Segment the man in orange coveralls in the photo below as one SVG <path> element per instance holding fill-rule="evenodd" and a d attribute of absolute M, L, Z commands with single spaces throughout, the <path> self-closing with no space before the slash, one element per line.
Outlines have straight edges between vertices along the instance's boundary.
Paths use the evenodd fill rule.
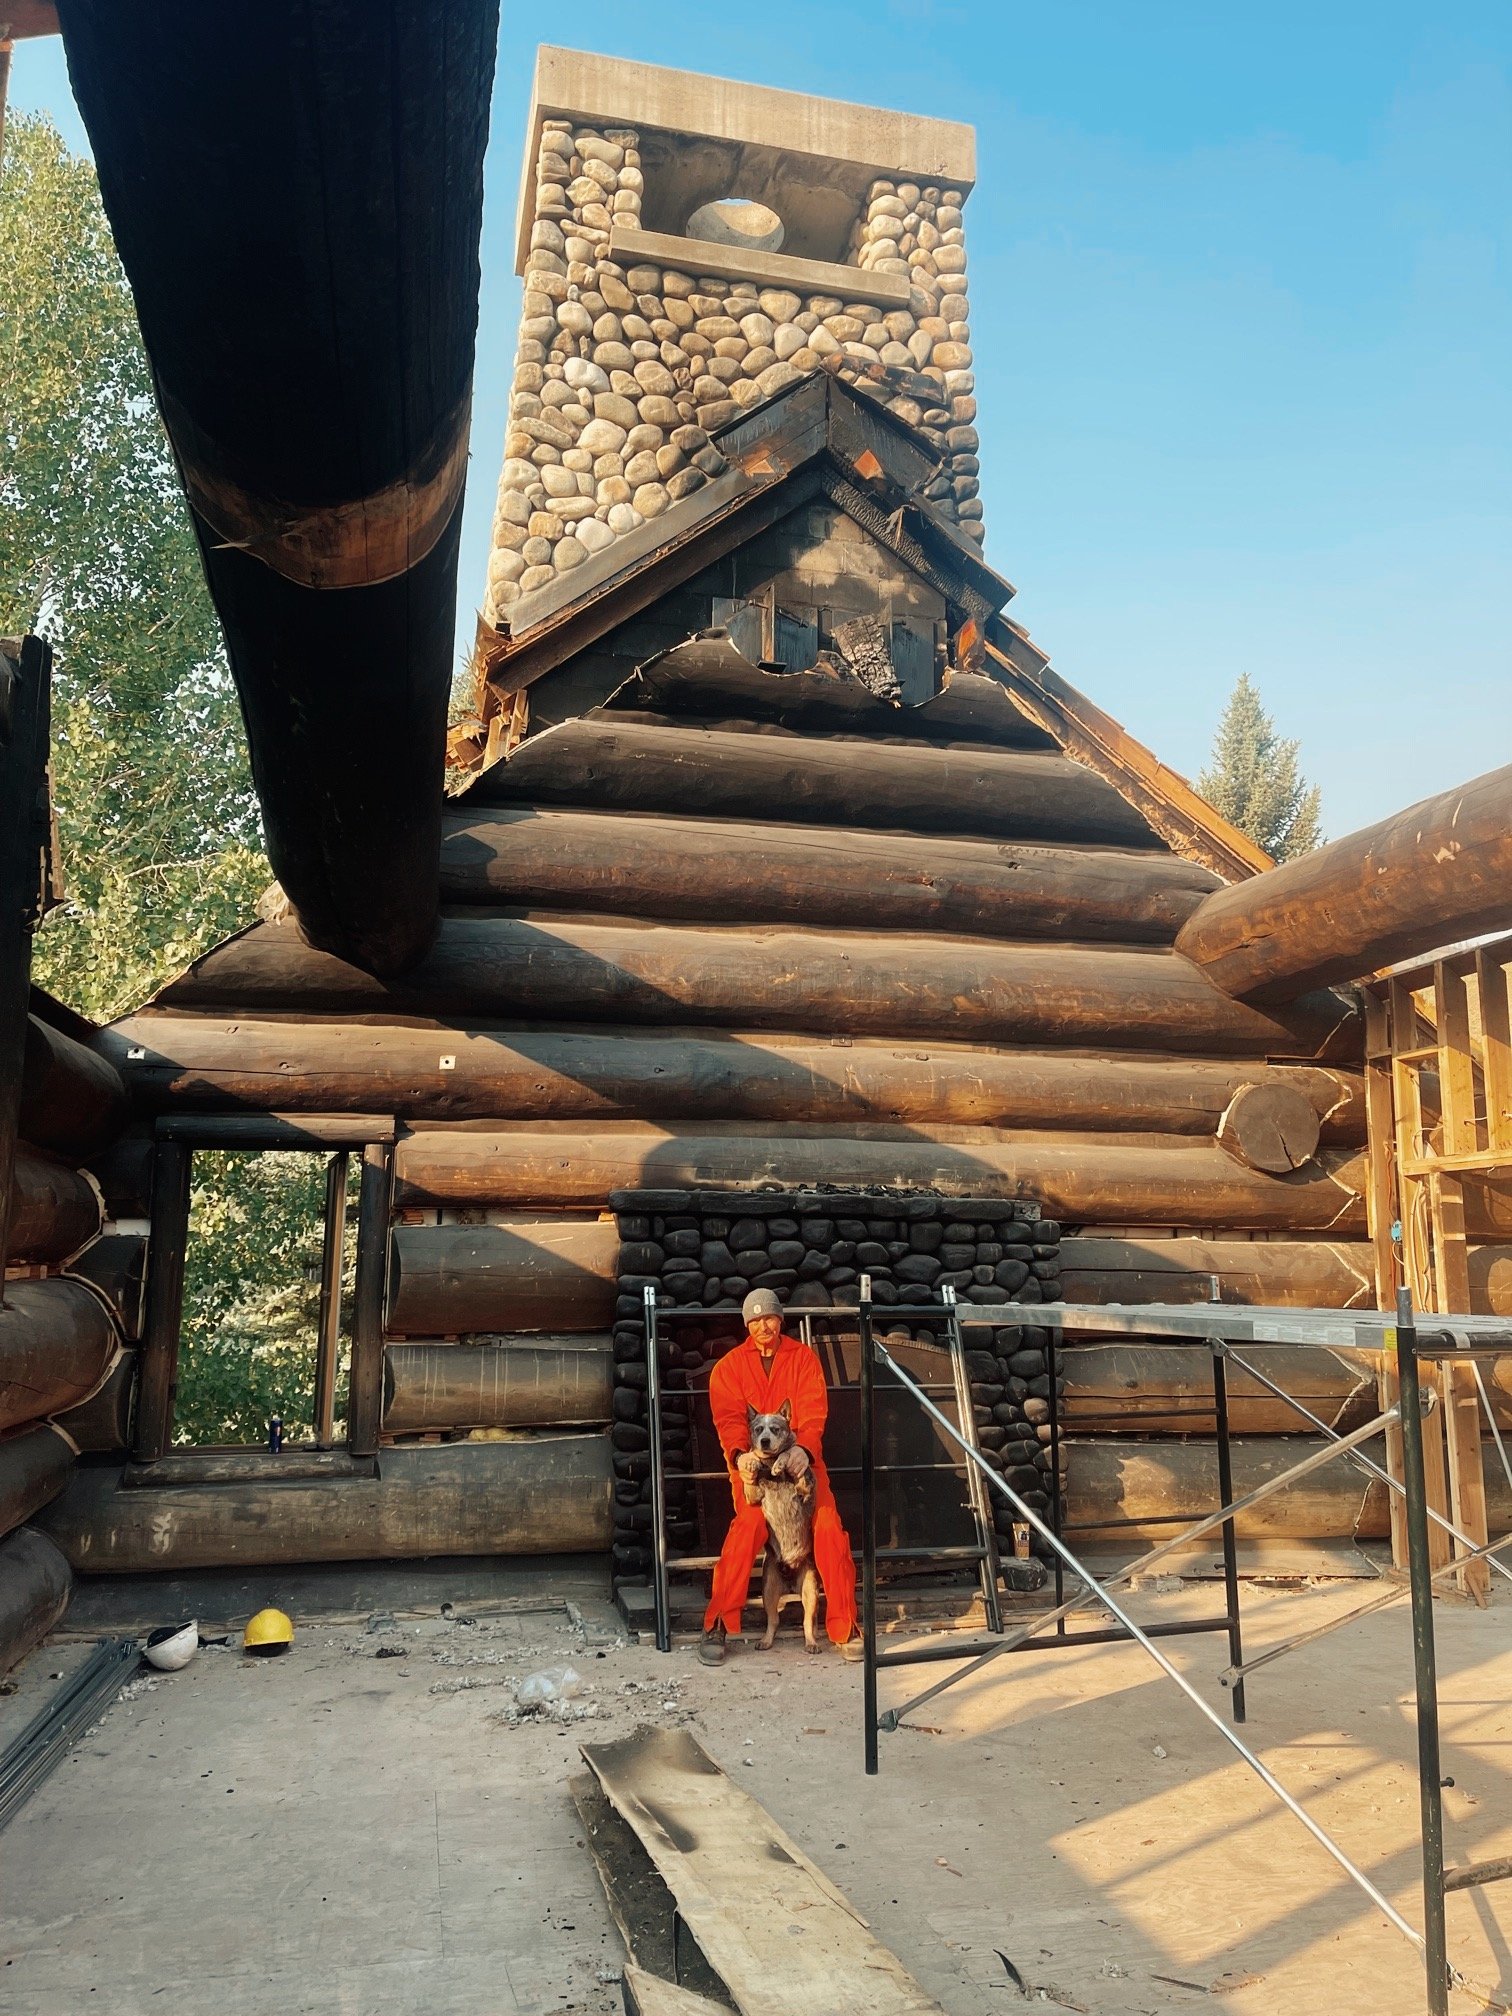
<path fill-rule="evenodd" d="M 707 1665 L 724 1661 L 728 1633 L 738 1633 L 756 1558 L 768 1540 L 763 1509 L 746 1503 L 737 1461 L 748 1451 L 748 1407 L 769 1414 L 789 1402 L 795 1443 L 812 1471 L 816 1488 L 813 1535 L 815 1561 L 826 1598 L 826 1628 L 831 1641 L 843 1649 L 853 1638 L 856 1624 L 854 1563 L 849 1540 L 841 1523 L 821 1451 L 828 1410 L 828 1395 L 819 1361 L 805 1344 L 782 1333 L 782 1305 L 772 1289 L 757 1289 L 746 1297 L 742 1310 L 748 1337 L 717 1362 L 710 1377 L 709 1394 L 714 1426 L 729 1467 L 735 1512 L 717 1563 L 698 1656 Z"/>

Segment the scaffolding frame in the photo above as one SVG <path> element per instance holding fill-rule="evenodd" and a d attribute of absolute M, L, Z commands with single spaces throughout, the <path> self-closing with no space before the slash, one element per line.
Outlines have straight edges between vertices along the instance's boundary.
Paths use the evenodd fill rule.
<path fill-rule="evenodd" d="M 897 1727 L 913 1708 L 1020 1645 L 1088 1598 L 1101 1603 L 1117 1625 L 1096 1639 L 1137 1643 L 1367 1897 L 1424 1956 L 1427 2016 L 1447 2016 L 1450 1986 L 1459 1984 L 1447 1958 L 1446 1895 L 1512 1877 L 1512 1857 L 1445 1869 L 1433 1584 L 1460 1563 L 1433 1563 L 1429 1545 L 1430 1517 L 1474 1558 L 1507 1571 L 1492 1556 L 1504 1543 L 1474 1545 L 1454 1524 L 1429 1508 L 1424 1458 L 1424 1419 L 1440 1405 L 1434 1375 L 1449 1367 L 1479 1369 L 1478 1360 L 1512 1352 L 1512 1326 L 1493 1318 L 1461 1318 L 1419 1333 L 1409 1290 L 1398 1290 L 1396 1313 L 1221 1308 L 1201 1305 L 1006 1306 L 982 1314 L 998 1327 L 1048 1326 L 1063 1331 L 1150 1335 L 1191 1343 L 1240 1364 L 1331 1439 L 1324 1446 L 1241 1499 L 1232 1500 L 1104 1581 L 1096 1578 L 1056 1531 L 977 1454 L 985 1487 L 1004 1497 L 1081 1583 L 1085 1592 L 989 1646 L 878 1650 L 876 1628 L 876 1556 L 870 1485 L 874 1459 L 868 1424 L 879 1364 L 950 1434 L 954 1431 L 922 1389 L 899 1367 L 872 1330 L 869 1279 L 861 1281 L 862 1360 L 864 1769 L 878 1772 L 878 1731 Z M 1327 1462 L 1357 1458 L 1399 1493 L 1412 1614 L 1424 1928 L 1421 1933 L 1401 1914 L 1153 1642 L 1171 1627 L 1138 1625 L 1112 1593 L 1120 1582 Z M 1318 1345 L 1393 1357 L 1392 1403 L 1363 1427 L 1339 1436 L 1235 1353 L 1235 1343 Z M 880 1669 L 953 1657 L 966 1665 L 884 1718 L 877 1713 L 877 1678 Z M 1360 1453 L 1360 1445 L 1390 1427 L 1397 1429 L 1402 1471 L 1398 1481 Z M 1323 1635 L 1321 1630 L 1299 1635 L 1271 1657 Z M 1246 1669 L 1241 1659 L 1228 1669 L 1227 1682 L 1241 1684 Z M 1332 1622 L 1339 1626 L 1382 1605 L 1371 1604 Z M 1070 1634 L 1049 1644 L 1087 1642 L 1088 1634 Z"/>
<path fill-rule="evenodd" d="M 965 1463 L 942 1462 L 906 1466 L 911 1469 L 965 1471 L 966 1509 L 977 1531 L 974 1545 L 888 1548 L 883 1559 L 933 1564 L 972 1563 L 976 1569 L 986 1628 L 994 1634 L 1003 1630 L 999 1596 L 1000 1561 L 990 1503 L 973 1458 L 980 1458 L 961 1330 L 951 1296 L 944 1304 L 909 1309 L 911 1323 L 935 1322 L 944 1327 L 948 1342 L 936 1348 L 950 1361 L 950 1387 L 933 1389 L 953 1397 L 964 1434 L 949 1431 L 966 1453 Z M 663 1444 L 663 1402 L 660 1359 L 661 1324 L 680 1320 L 743 1319 L 739 1304 L 663 1304 L 652 1284 L 642 1290 L 650 1458 L 653 1615 L 656 1649 L 665 1654 L 672 1650 L 670 1579 L 672 1571 L 707 1569 L 713 1561 L 701 1556 L 672 1556 L 667 1542 L 666 1485 L 670 1481 L 695 1483 L 727 1478 L 727 1470 L 667 1472 Z M 828 1304 L 807 1309 L 795 1306 L 783 1315 L 798 1321 L 803 1342 L 813 1348 L 813 1321 L 859 1318 L 859 1304 Z M 863 1500 L 866 1496 L 871 1410 L 863 1403 L 861 1471 Z M 865 1501 L 863 1519 L 874 1529 L 874 1500 Z M 865 1342 L 861 1345 L 862 1383 L 867 1379 Z M 830 1476 L 851 1474 L 831 1465 Z"/>

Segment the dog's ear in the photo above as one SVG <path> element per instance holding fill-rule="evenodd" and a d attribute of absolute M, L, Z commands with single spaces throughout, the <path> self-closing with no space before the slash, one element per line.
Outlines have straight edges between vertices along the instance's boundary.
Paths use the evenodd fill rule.
<path fill-rule="evenodd" d="M 789 1399 L 784 1399 L 778 1411 L 782 1419 L 790 1425 L 791 1423 L 791 1403 Z"/>

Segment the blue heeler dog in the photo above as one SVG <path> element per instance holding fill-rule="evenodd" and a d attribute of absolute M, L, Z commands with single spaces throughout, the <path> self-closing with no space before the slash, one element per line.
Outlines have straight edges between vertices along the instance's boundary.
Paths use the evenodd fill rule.
<path fill-rule="evenodd" d="M 766 1633 L 756 1649 L 772 1648 L 783 1604 L 796 1600 L 801 1603 L 806 1651 L 819 1652 L 815 1628 L 820 1586 L 813 1551 L 813 1510 L 816 1486 L 806 1453 L 796 1444 L 791 1426 L 791 1404 L 785 1400 L 777 1413 L 763 1414 L 748 1408 L 749 1450 L 737 1460 L 747 1503 L 761 1507 L 769 1530 L 762 1584 L 762 1599 L 767 1621 Z"/>

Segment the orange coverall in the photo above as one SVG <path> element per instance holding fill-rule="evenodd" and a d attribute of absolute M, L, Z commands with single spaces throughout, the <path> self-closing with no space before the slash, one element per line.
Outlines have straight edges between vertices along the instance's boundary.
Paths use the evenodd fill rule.
<path fill-rule="evenodd" d="M 768 1539 L 763 1509 L 747 1504 L 734 1458 L 749 1447 L 748 1407 L 770 1414 L 789 1401 L 795 1441 L 809 1453 L 816 1490 L 814 1518 L 815 1562 L 825 1594 L 827 1635 L 837 1645 L 847 1642 L 856 1630 L 855 1567 L 849 1541 L 839 1517 L 821 1449 L 828 1408 L 827 1390 L 817 1357 L 801 1342 L 783 1334 L 769 1363 L 749 1336 L 715 1364 L 708 1384 L 713 1423 L 730 1471 L 735 1512 L 714 1571 L 705 1631 L 722 1621 L 730 1634 L 738 1633 L 755 1561 Z"/>

